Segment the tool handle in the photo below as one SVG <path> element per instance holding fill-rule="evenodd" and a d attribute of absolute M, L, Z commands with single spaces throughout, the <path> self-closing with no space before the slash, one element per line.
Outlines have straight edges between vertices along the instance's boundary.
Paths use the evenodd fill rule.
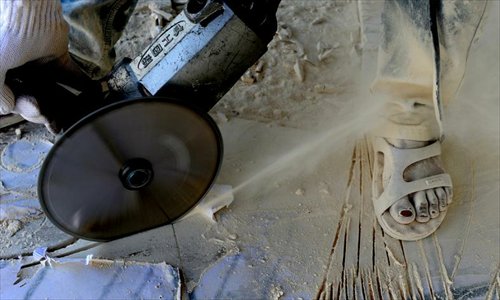
<path fill-rule="evenodd" d="M 30 62 L 22 66 L 8 71 L 5 82 L 12 90 L 17 100 L 20 97 L 31 97 L 35 98 L 40 110 L 41 114 L 46 117 L 55 131 L 66 130 L 83 117 L 102 106 L 104 96 L 102 92 L 98 81 L 94 81 L 82 74 L 78 74 L 65 70 L 56 62 L 51 62 L 42 64 L 35 62 Z"/>

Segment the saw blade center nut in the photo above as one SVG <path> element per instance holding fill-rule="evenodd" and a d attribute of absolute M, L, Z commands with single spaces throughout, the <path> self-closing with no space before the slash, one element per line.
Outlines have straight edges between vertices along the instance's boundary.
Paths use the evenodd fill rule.
<path fill-rule="evenodd" d="M 119 177 L 124 187 L 129 190 L 137 190 L 143 188 L 147 186 L 151 183 L 154 174 L 153 169 L 151 164 L 148 160 L 141 158 L 134 158 L 125 162 L 121 168 L 119 172 Z"/>

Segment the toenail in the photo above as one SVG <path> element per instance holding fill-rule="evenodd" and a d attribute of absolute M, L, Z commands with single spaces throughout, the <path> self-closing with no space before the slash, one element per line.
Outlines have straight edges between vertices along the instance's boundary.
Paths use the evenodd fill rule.
<path fill-rule="evenodd" d="M 406 217 L 411 217 L 413 214 L 411 210 L 402 210 L 400 213 L 401 216 Z"/>

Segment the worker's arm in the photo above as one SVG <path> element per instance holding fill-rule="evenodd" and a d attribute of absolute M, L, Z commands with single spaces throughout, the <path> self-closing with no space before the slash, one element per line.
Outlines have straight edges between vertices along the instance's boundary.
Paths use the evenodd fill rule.
<path fill-rule="evenodd" d="M 68 27 L 63 18 L 60 0 L 54 0 L 35 1 L 29 0 L 1 0 L 0 5 L 0 114 L 17 113 L 26 119 L 38 123 L 47 123 L 46 119 L 42 116 L 37 108 L 36 98 L 28 97 L 23 97 L 16 99 L 12 90 L 5 83 L 7 70 L 13 69 L 33 61 L 44 63 L 51 61 L 59 60 L 63 63 L 69 61 L 68 50 Z"/>

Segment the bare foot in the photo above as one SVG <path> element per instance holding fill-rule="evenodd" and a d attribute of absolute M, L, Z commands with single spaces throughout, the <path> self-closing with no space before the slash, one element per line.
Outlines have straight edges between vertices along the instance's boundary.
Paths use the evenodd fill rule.
<path fill-rule="evenodd" d="M 389 211 L 394 220 L 401 224 L 409 224 L 415 220 L 421 223 L 428 222 L 430 219 L 438 217 L 441 212 L 446 210 L 452 199 L 452 189 L 448 187 L 439 187 L 432 189 L 422 190 L 399 199 L 396 203 L 392 205 Z M 404 181 L 412 181 L 434 175 L 445 173 L 440 157 L 432 157 L 421 161 L 417 162 L 407 167 L 403 175 Z M 427 142 L 388 138 L 387 140 L 393 147 L 404 149 L 411 149 L 425 147 L 433 142 Z"/>

